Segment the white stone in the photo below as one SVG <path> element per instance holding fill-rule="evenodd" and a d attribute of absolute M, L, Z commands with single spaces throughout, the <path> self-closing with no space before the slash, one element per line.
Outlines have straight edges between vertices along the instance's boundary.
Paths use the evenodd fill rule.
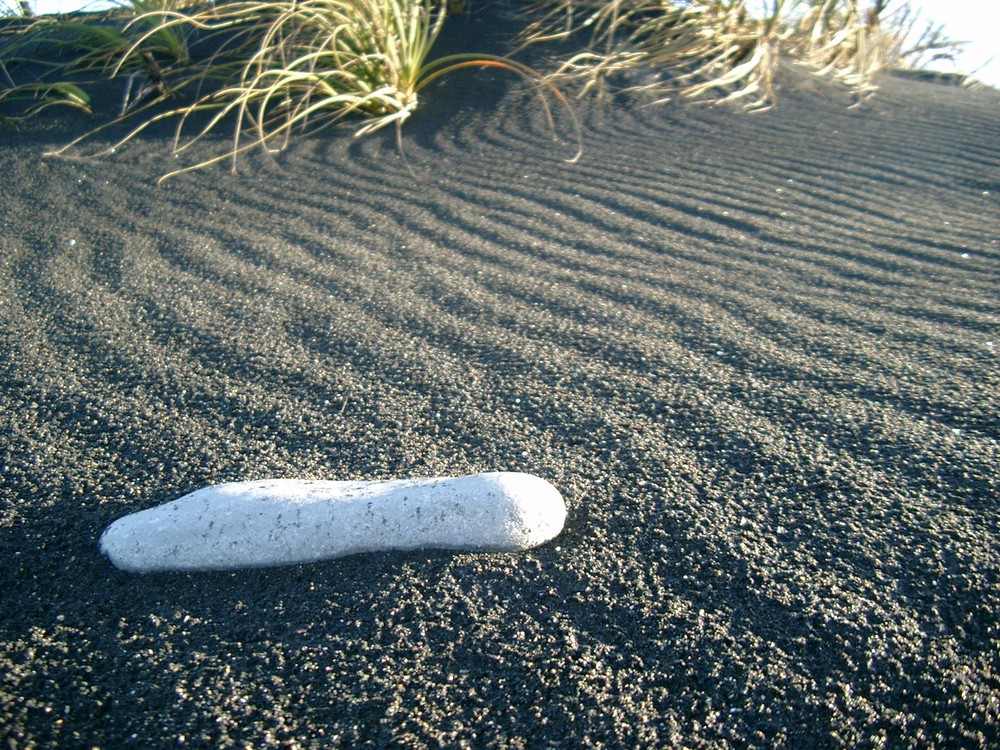
<path fill-rule="evenodd" d="M 510 551 L 526 549 L 543 543 L 561 533 L 567 511 L 560 491 L 543 479 L 523 473 L 500 472 L 458 477 L 385 481 L 318 481 L 283 479 L 230 483 L 200 489 L 171 502 L 120 518 L 107 528 L 100 539 L 101 549 L 119 569 L 132 572 L 224 570 L 315 562 L 362 552 L 430 548 L 482 551 Z"/>

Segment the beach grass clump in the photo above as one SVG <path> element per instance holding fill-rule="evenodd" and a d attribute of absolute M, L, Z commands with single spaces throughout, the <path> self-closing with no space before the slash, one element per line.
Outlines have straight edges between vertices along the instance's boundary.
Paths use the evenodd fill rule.
<path fill-rule="evenodd" d="M 604 91 L 623 80 L 622 89 L 654 91 L 664 99 L 676 94 L 695 99 L 712 95 L 726 101 L 743 100 L 752 108 L 765 108 L 773 97 L 772 81 L 780 44 L 786 32 L 780 23 L 787 0 L 771 0 L 765 13 L 751 14 L 745 0 L 707 0 L 697 3 L 681 0 L 559 0 L 534 6 L 536 18 L 521 37 L 524 44 L 579 38 L 586 34 L 585 48 L 562 61 L 552 78 L 578 83 L 581 95 L 593 90 Z M 646 75 L 666 72 L 670 75 Z"/>
<path fill-rule="evenodd" d="M 849 84 L 862 96 L 874 90 L 874 74 L 887 67 L 918 63 L 921 54 L 936 59 L 954 54 L 956 44 L 945 38 L 940 26 L 930 25 L 915 43 L 910 43 L 917 15 L 908 2 L 896 3 L 889 0 L 607 0 L 541 0 L 528 11 L 533 19 L 520 39 L 525 44 L 572 40 L 584 48 L 561 58 L 552 77 L 579 85 L 580 94 L 612 88 L 653 91 L 662 101 L 675 96 L 716 101 L 740 101 L 753 110 L 765 109 L 775 101 L 774 76 L 782 58 L 790 59 Z"/>
<path fill-rule="evenodd" d="M 18 115 L 7 118 L 13 122 L 21 122 L 52 106 L 69 106 L 90 113 L 90 96 L 86 87 L 118 73 L 125 78 L 123 113 L 152 91 L 162 99 L 170 94 L 166 76 L 174 69 L 186 67 L 190 62 L 188 43 L 183 32 L 164 23 L 167 14 L 185 6 L 184 0 L 131 0 L 128 4 L 102 14 L 22 16 L 0 29 L 0 105 L 22 104 Z"/>
<path fill-rule="evenodd" d="M 880 21 L 888 0 L 877 0 L 870 6 L 864 8 L 859 0 L 803 0 L 804 11 L 799 19 L 797 33 L 801 45 L 798 51 L 801 61 L 813 67 L 820 75 L 833 74 L 855 89 L 861 97 L 874 89 L 873 78 L 875 73 L 883 67 L 882 48 L 880 41 Z"/>
<path fill-rule="evenodd" d="M 795 55 L 801 62 L 812 67 L 821 75 L 833 75 L 854 88 L 861 99 L 877 89 L 874 80 L 878 71 L 900 67 L 918 67 L 934 60 L 953 59 L 962 44 L 946 37 L 941 26 L 929 21 L 919 35 L 915 33 L 920 17 L 909 2 L 895 3 L 891 0 L 801 0 L 797 5 L 798 13 L 791 23 L 797 44 Z"/>
<path fill-rule="evenodd" d="M 108 72 L 111 77 L 119 76 L 134 57 L 141 57 L 163 37 L 215 39 L 211 55 L 195 63 L 185 60 L 185 74 L 163 94 L 194 89 L 193 99 L 144 120 L 108 150 L 116 150 L 157 121 L 177 119 L 174 153 L 183 153 L 225 124 L 233 128 L 232 147 L 219 155 L 166 175 L 162 179 L 231 158 L 235 170 L 237 156 L 257 146 L 272 154 L 285 148 L 293 134 L 319 131 L 353 114 L 363 119 L 356 132 L 361 136 L 391 125 L 400 127 L 416 110 L 420 91 L 435 80 L 460 69 L 489 67 L 515 73 L 535 86 L 552 124 L 549 95 L 569 106 L 559 89 L 530 68 L 509 58 L 482 54 L 457 54 L 430 60 L 430 54 L 446 20 L 448 4 L 434 0 L 278 0 L 271 2 L 240 1 L 180 10 L 158 8 L 138 14 L 122 29 L 131 42 Z M 55 153 L 60 155 L 97 131 L 92 131 Z"/>
<path fill-rule="evenodd" d="M 694 16 L 693 32 L 697 41 L 681 53 L 679 60 L 682 71 L 680 77 L 682 95 L 689 98 L 700 98 L 711 93 L 720 93 L 722 101 L 743 100 L 750 109 L 759 109 L 769 107 L 774 99 L 773 80 L 781 46 L 787 35 L 781 24 L 787 0 L 772 0 L 764 14 L 755 16 L 748 13 L 745 0 L 719 0 L 704 6 Z M 659 29 L 654 29 L 654 38 L 663 37 Z M 672 52 L 667 44 L 667 55 Z"/>

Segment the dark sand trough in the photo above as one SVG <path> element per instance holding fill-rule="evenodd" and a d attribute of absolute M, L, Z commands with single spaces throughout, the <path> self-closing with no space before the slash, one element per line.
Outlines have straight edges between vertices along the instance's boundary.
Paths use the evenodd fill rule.
<path fill-rule="evenodd" d="M 537 101 L 501 76 L 466 74 L 432 89 L 407 132 L 405 164 L 390 133 L 358 141 L 337 130 L 297 144 L 275 161 L 250 155 L 236 178 L 220 167 L 155 186 L 155 177 L 173 167 L 167 130 L 144 136 L 113 158 L 90 161 L 39 159 L 41 150 L 66 143 L 85 123 L 70 115 L 0 141 L 0 560 L 0 729 L 5 747 L 726 747 L 996 747 L 1000 732 L 1000 93 L 888 77 L 872 103 L 851 111 L 846 91 L 796 75 L 781 89 L 778 109 L 758 115 L 686 105 L 581 104 L 585 156 L 567 165 L 574 143 L 554 144 Z M 556 541 L 525 553 L 481 555 L 441 552 L 363 554 L 324 564 L 231 573 L 131 575 L 116 571 L 97 551 L 100 532 L 115 519 L 213 483 L 270 477 L 384 479 L 500 470 L 532 472 L 559 487 L 571 511 Z M 224 148 L 222 132 L 203 153 Z"/>

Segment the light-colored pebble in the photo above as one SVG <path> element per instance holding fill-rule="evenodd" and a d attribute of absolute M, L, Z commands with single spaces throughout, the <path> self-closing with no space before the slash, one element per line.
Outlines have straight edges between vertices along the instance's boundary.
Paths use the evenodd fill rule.
<path fill-rule="evenodd" d="M 198 490 L 171 502 L 120 518 L 107 528 L 100 539 L 101 549 L 116 567 L 131 572 L 225 570 L 315 562 L 361 552 L 429 548 L 493 551 L 512 551 L 530 548 L 554 538 L 562 530 L 566 515 L 565 502 L 556 487 L 538 477 L 524 473 L 500 472 L 458 477 L 385 481 L 319 481 L 280 479 L 222 484 Z"/>

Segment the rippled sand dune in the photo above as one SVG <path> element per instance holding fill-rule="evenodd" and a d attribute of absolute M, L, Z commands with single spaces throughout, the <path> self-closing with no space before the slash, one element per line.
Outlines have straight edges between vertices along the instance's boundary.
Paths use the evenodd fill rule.
<path fill-rule="evenodd" d="M 788 81 L 774 110 L 760 114 L 675 104 L 649 109 L 629 101 L 578 104 L 585 152 L 575 165 L 571 123 L 560 115 L 555 142 L 535 98 L 501 76 L 466 73 L 429 91 L 398 152 L 393 133 L 355 141 L 345 129 L 302 141 L 274 160 L 250 154 L 235 177 L 220 167 L 154 184 L 172 166 L 168 131 L 144 136 L 110 159 L 39 159 L 80 131 L 73 116 L 0 141 L 0 551 L 0 735 L 13 747 L 167 746 L 438 747 L 986 746 L 1000 742 L 1000 367 L 1000 93 L 888 77 L 870 104 L 850 110 L 848 93 L 798 75 Z M 263 478 L 378 479 L 524 470 L 553 482 L 570 506 L 565 532 L 552 543 L 526 553 L 479 555 L 440 552 L 367 554 L 325 564 L 234 573 L 132 575 L 116 572 L 98 550 L 100 532 L 115 519 L 214 483 Z M 199 154 L 224 148 L 223 133 Z"/>

